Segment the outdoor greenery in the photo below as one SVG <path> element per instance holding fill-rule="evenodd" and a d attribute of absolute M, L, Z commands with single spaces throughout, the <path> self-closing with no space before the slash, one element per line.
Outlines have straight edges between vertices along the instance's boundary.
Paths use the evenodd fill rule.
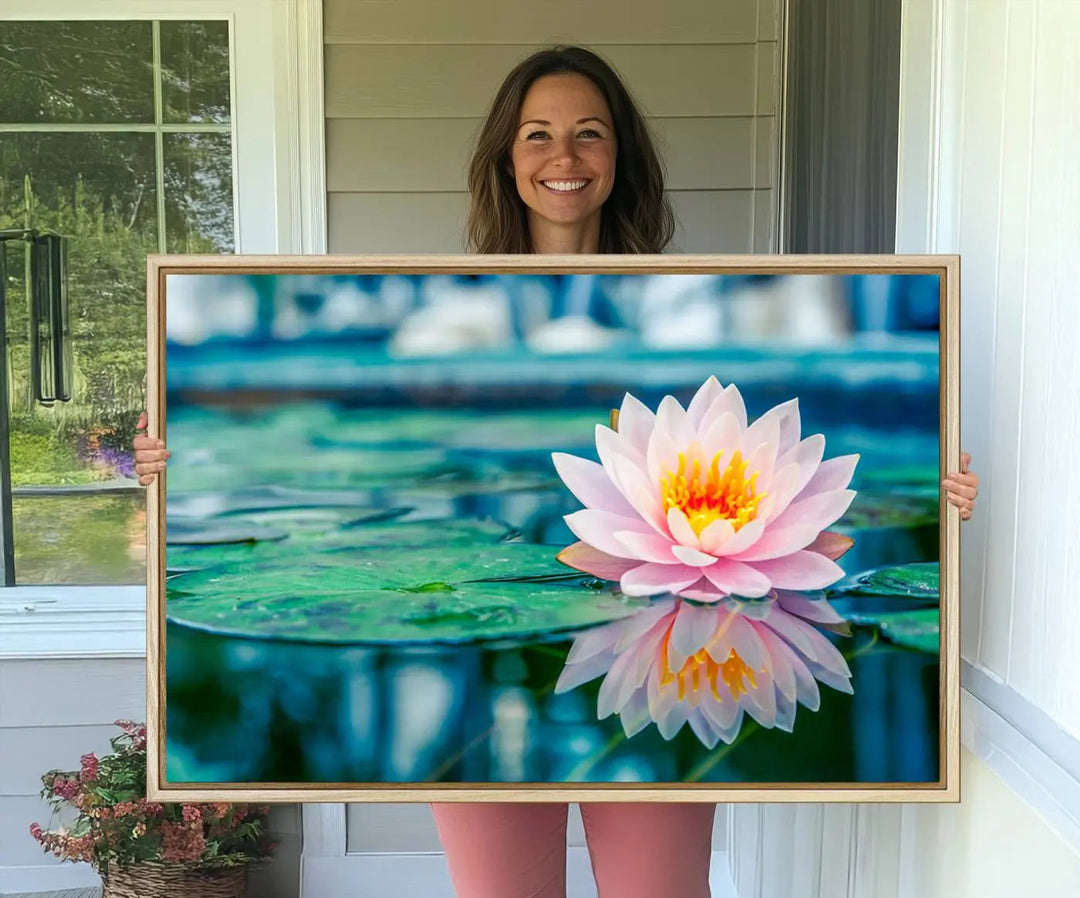
<path fill-rule="evenodd" d="M 29 376 L 30 345 L 22 243 L 7 244 L 7 298 L 8 363 L 11 380 L 14 484 L 79 483 L 123 473 L 96 463 L 98 449 L 123 450 L 130 446 L 138 411 L 144 406 L 145 354 L 145 256 L 160 249 L 154 131 L 19 131 L 0 132 L 0 229 L 36 229 L 69 237 L 69 290 L 75 370 L 74 401 L 48 409 L 34 404 Z M 11 22 L 0 37 L 0 124 L 40 126 L 77 122 L 86 126 L 155 124 L 151 22 Z M 171 252 L 216 252 L 232 250 L 231 151 L 229 133 L 163 134 L 166 247 Z M 229 120 L 228 32 L 226 22 L 166 22 L 161 25 L 163 122 L 226 124 Z"/>
<path fill-rule="evenodd" d="M 131 446 L 139 411 L 145 407 L 146 255 L 154 252 L 215 253 L 233 250 L 232 162 L 228 22 L 6 22 L 0 37 L 0 230 L 32 229 L 68 237 L 68 289 L 74 369 L 73 400 L 47 407 L 35 401 L 30 376 L 29 308 L 26 286 L 26 245 L 20 241 L 5 242 L 7 357 L 10 403 L 12 486 L 75 485 L 132 476 Z M 155 110 L 154 33 L 159 37 L 161 116 Z M 163 170 L 157 172 L 157 140 L 161 141 Z"/>

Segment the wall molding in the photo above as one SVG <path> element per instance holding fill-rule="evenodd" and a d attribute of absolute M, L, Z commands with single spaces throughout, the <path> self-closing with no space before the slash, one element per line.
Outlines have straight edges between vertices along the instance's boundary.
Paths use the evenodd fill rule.
<path fill-rule="evenodd" d="M 0 660 L 103 657 L 124 658 L 145 657 L 146 637 L 146 588 L 141 586 L 16 586 L 0 590 L 0 629 L 5 637 L 0 647 Z"/>
<path fill-rule="evenodd" d="M 282 45 L 275 56 L 286 60 L 283 76 L 285 99 L 279 111 L 279 133 L 286 144 L 288 208 L 294 212 L 291 225 L 283 225 L 282 232 L 288 235 L 282 242 L 281 251 L 305 254 L 325 254 L 327 245 L 325 121 L 324 112 L 324 44 L 322 0 L 289 0 L 284 24 Z"/>
<path fill-rule="evenodd" d="M 1075 850 L 1080 851 L 1080 743 L 1039 709 L 1006 685 L 996 682 L 982 670 L 964 661 L 961 672 L 962 684 L 961 743 L 994 771 L 1009 787 L 1041 816 Z"/>

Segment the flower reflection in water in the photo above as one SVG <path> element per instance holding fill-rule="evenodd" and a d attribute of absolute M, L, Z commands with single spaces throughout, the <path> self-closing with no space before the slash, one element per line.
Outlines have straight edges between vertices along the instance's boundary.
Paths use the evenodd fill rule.
<path fill-rule="evenodd" d="M 774 589 L 765 599 L 746 601 L 729 596 L 716 603 L 698 604 L 679 598 L 661 599 L 635 616 L 589 630 L 576 637 L 555 692 L 565 692 L 603 675 L 598 697 L 597 718 L 618 714 L 628 738 L 654 721 L 663 737 L 670 740 L 687 722 L 703 744 L 712 749 L 719 741 L 733 742 L 747 714 L 762 726 L 792 732 L 798 703 L 813 711 L 820 706 L 818 682 L 851 694 L 851 672 L 841 652 L 817 627 L 843 630 L 845 622 L 820 594 L 801 594 Z"/>

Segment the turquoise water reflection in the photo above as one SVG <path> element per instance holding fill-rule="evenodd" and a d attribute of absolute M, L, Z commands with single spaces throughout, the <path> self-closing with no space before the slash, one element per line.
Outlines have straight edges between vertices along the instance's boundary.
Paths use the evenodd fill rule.
<path fill-rule="evenodd" d="M 595 720 L 599 679 L 560 696 L 552 693 L 572 638 L 589 620 L 553 616 L 531 630 L 515 611 L 528 591 L 544 589 L 555 605 L 587 588 L 596 593 L 598 621 L 617 615 L 611 590 L 560 567 L 552 556 L 573 540 L 561 517 L 579 507 L 549 465 L 552 450 L 593 457 L 593 426 L 606 420 L 609 402 L 536 410 L 367 409 L 317 400 L 238 408 L 170 402 L 169 547 L 170 591 L 167 663 L 168 779 L 173 782 L 787 781 L 936 781 L 938 766 L 938 661 L 926 644 L 873 621 L 934 606 L 927 596 L 852 596 L 835 603 L 842 614 L 868 621 L 849 637 L 829 635 L 851 665 L 854 696 L 822 686 L 820 711 L 799 710 L 791 735 L 747 721 L 735 744 L 708 751 L 686 727 L 669 743 L 652 727 L 627 740 L 616 718 Z M 875 421 L 869 413 L 812 407 L 803 413 L 803 433 L 825 432 L 827 457 L 859 451 L 855 502 L 841 523 L 857 544 L 840 562 L 847 572 L 937 559 L 937 436 L 926 428 L 854 427 L 844 421 Z M 491 576 L 511 543 L 514 562 L 537 580 L 446 612 L 445 597 L 456 594 L 463 570 L 482 561 Z M 308 575 L 325 600 L 317 618 L 296 615 L 295 604 L 270 605 L 275 588 L 288 604 L 292 578 Z M 393 583 L 375 619 L 357 614 L 367 558 Z M 197 585 L 232 576 L 218 606 L 191 599 Z M 392 630 L 396 645 L 330 644 L 384 638 Z M 447 613 L 465 643 L 445 643 Z M 517 532 L 507 544 L 503 524 Z"/>

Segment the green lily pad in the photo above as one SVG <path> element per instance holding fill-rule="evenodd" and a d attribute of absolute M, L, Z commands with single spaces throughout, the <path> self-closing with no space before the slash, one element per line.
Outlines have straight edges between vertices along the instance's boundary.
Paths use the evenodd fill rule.
<path fill-rule="evenodd" d="M 938 602 L 940 595 L 939 563 L 935 562 L 920 562 L 904 565 L 887 567 L 867 572 L 845 580 L 827 590 L 828 596 L 899 596 Z"/>
<path fill-rule="evenodd" d="M 254 542 L 227 544 L 167 546 L 167 567 L 172 573 L 258 562 L 271 562 L 331 549 L 358 550 L 386 547 L 404 548 L 437 545 L 445 549 L 474 548 L 515 538 L 517 534 L 503 523 L 487 520 L 435 520 L 390 522 L 374 517 L 347 527 L 312 531 L 301 527 L 290 528 L 287 539 L 271 543 Z M 549 547 L 545 553 L 552 559 L 557 553 L 559 547 Z M 284 528 L 287 522 L 278 520 L 277 524 Z"/>
<path fill-rule="evenodd" d="M 492 546 L 401 548 L 364 552 L 328 552 L 306 555 L 301 563 L 286 561 L 218 568 L 175 576 L 168 582 L 168 620 L 181 625 L 243 637 L 338 643 L 404 643 L 457 642 L 517 637 L 581 628 L 621 618 L 647 607 L 648 599 L 628 599 L 612 587 L 574 574 L 554 560 L 552 548 L 520 542 L 508 542 Z M 523 582 L 529 576 L 539 578 L 539 582 Z"/>
<path fill-rule="evenodd" d="M 932 608 L 918 608 L 902 612 L 863 615 L 855 614 L 851 618 L 854 623 L 877 626 L 882 636 L 895 644 L 934 654 L 938 654 L 940 645 L 939 624 L 939 610 Z"/>

